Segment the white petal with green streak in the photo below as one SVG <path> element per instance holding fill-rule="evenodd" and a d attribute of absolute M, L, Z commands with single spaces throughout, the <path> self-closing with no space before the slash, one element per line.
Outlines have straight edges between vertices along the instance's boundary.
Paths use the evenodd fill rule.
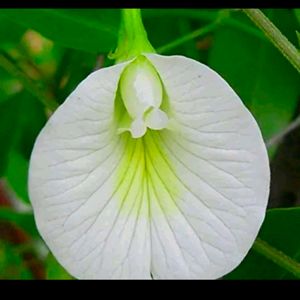
<path fill-rule="evenodd" d="M 133 139 L 128 131 L 117 135 L 119 116 L 122 112 L 119 97 L 116 93 L 120 75 L 127 63 L 121 64 L 94 72 L 82 82 L 50 119 L 36 141 L 31 160 L 29 182 L 30 195 L 38 228 L 44 239 L 61 264 L 76 278 L 152 278 L 205 278 L 219 278 L 237 266 L 249 250 L 257 234 L 264 217 L 269 191 L 269 168 L 266 150 L 257 124 L 236 94 L 220 76 L 204 65 L 181 56 L 162 56 L 153 54 L 147 56 L 156 68 L 164 85 L 165 93 L 162 110 L 167 113 L 169 120 L 168 129 L 148 131 L 142 138 Z"/>

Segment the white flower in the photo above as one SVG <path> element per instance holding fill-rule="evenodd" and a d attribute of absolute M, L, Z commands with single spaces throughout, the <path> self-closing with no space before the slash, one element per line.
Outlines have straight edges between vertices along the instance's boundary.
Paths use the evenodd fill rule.
<path fill-rule="evenodd" d="M 205 65 L 182 56 L 163 56 L 155 54 L 144 55 L 134 60 L 96 71 L 87 77 L 55 112 L 40 134 L 35 144 L 31 159 L 29 179 L 30 195 L 38 228 L 45 241 L 60 263 L 76 278 L 219 278 L 234 269 L 243 259 L 252 245 L 264 218 L 269 191 L 269 167 L 267 154 L 261 134 L 255 120 L 229 85 L 216 73 Z"/>

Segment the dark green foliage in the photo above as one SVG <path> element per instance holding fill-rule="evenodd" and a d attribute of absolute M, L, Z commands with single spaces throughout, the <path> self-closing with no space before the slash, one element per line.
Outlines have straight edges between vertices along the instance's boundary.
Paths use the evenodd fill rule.
<path fill-rule="evenodd" d="M 89 52 L 100 53 L 106 52 L 112 50 L 116 45 L 119 22 L 119 10 L 100 10 L 88 9 L 84 10 L 76 9 L 1 9 L 0 14 L 16 22 L 27 28 L 33 29 L 38 31 L 46 37 L 53 40 L 66 47 L 84 50 Z"/>

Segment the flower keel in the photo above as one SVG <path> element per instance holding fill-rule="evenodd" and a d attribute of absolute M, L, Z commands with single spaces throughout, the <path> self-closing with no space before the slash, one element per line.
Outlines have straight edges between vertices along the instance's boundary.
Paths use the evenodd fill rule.
<path fill-rule="evenodd" d="M 128 128 L 120 128 L 119 132 L 123 132 L 127 130 L 131 132 L 133 138 L 137 138 L 141 137 L 147 132 L 147 127 L 156 130 L 167 128 L 168 118 L 165 112 L 160 109 L 163 99 L 163 87 L 161 81 L 157 72 L 148 59 L 144 56 L 140 55 L 126 67 L 121 76 L 120 83 L 120 93 L 128 114 L 132 120 Z"/>

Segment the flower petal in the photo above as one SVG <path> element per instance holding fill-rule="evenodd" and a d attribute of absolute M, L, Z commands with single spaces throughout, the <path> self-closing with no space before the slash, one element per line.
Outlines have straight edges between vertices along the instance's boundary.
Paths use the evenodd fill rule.
<path fill-rule="evenodd" d="M 142 190 L 133 188 L 128 191 L 128 181 L 141 177 L 142 168 L 138 168 L 135 164 L 127 168 L 126 178 L 118 178 L 119 182 L 117 186 L 116 172 L 124 156 L 125 151 L 134 152 L 128 142 L 129 134 L 118 135 L 114 101 L 120 75 L 126 64 L 121 64 L 94 72 L 84 80 L 53 115 L 40 134 L 35 144 L 31 159 L 29 182 L 30 195 L 38 228 L 45 241 L 59 261 L 72 275 L 78 278 L 150 278 L 150 250 L 149 217 L 139 217 L 139 215 L 147 216 L 147 201 L 141 201 L 145 196 Z M 127 193 L 127 200 L 122 207 L 123 212 L 120 213 L 120 193 Z M 133 163 L 137 160 L 138 152 L 132 158 Z M 125 147 L 126 143 L 130 146 Z"/>
<path fill-rule="evenodd" d="M 168 116 L 172 125 L 166 130 L 158 132 L 156 136 L 148 136 L 149 148 L 157 150 L 149 152 L 149 160 L 148 167 L 153 178 L 149 185 L 150 193 L 152 256 L 152 273 L 155 278 L 218 278 L 229 272 L 240 263 L 252 245 L 264 218 L 269 192 L 270 173 L 267 152 L 259 129 L 254 119 L 230 86 L 216 73 L 205 65 L 181 56 L 173 56 L 147 55 L 159 73 L 165 88 L 169 111 Z M 175 177 L 174 181 L 181 194 L 174 192 L 160 172 L 159 164 L 166 164 Z M 169 161 L 154 160 L 155 155 L 160 158 L 167 157 Z M 165 209 L 172 204 L 173 210 Z M 156 190 L 160 184 L 161 190 Z M 161 152 L 160 156 L 155 151 Z"/>
<path fill-rule="evenodd" d="M 145 122 L 147 126 L 148 127 L 155 130 L 160 130 L 166 128 L 168 123 L 168 118 L 165 112 L 157 108 L 156 109 L 154 108 L 147 114 L 145 118 Z"/>
<path fill-rule="evenodd" d="M 161 107 L 168 117 L 168 129 L 147 131 L 143 138 L 134 139 L 128 131 L 126 115 L 117 88 L 121 73 L 127 63 L 97 71 L 84 80 L 50 119 L 36 141 L 30 164 L 29 189 L 38 228 L 49 247 L 60 262 L 73 276 L 80 278 L 150 278 L 151 273 L 155 278 L 217 278 L 227 273 L 240 263 L 252 244 L 264 217 L 269 187 L 269 174 L 268 159 L 263 141 L 255 121 L 234 92 L 220 76 L 202 64 L 180 56 L 168 57 L 156 55 L 148 55 L 161 78 L 165 91 L 165 97 Z M 156 129 L 157 121 L 154 117 L 148 120 Z"/>

